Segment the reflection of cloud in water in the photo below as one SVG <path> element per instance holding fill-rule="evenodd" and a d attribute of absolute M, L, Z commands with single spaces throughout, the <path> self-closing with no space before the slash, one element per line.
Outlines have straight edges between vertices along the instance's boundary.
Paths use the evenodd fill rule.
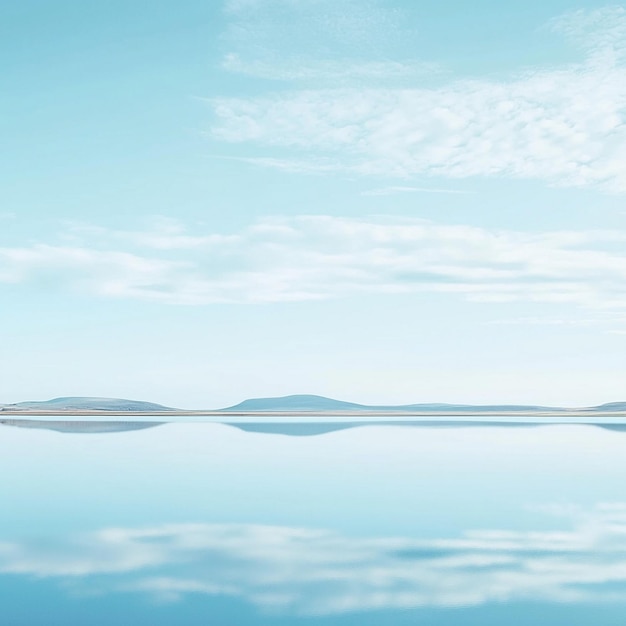
<path fill-rule="evenodd" d="M 626 504 L 602 505 L 587 514 L 578 513 L 572 530 L 553 532 L 470 531 L 455 539 L 350 538 L 330 531 L 251 525 L 182 524 L 138 529 L 111 529 L 54 542 L 0 544 L 0 573 L 62 578 L 106 592 L 147 592 L 163 599 L 176 600 L 188 594 L 221 594 L 241 598 L 261 608 L 301 614 L 329 614 L 368 609 L 386 609 L 428 606 L 472 606 L 497 601 L 541 600 L 555 603 L 626 598 L 626 537 Z"/>

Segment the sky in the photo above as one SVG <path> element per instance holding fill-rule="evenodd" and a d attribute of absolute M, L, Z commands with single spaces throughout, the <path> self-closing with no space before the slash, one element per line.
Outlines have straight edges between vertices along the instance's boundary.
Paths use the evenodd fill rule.
<path fill-rule="evenodd" d="M 527 3 L 375 0 L 110 0 L 106 2 L 24 0 L 0 5 L 0 55 L 4 87 L 0 114 L 0 403 L 68 396 L 107 396 L 148 400 L 182 408 L 220 408 L 250 397 L 311 393 L 365 403 L 454 402 L 543 404 L 585 406 L 626 399 L 626 6 L 593 1 L 553 0 Z"/>

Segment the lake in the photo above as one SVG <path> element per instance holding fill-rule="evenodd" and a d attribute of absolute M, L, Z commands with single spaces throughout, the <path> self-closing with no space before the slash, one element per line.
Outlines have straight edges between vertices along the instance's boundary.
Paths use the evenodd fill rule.
<path fill-rule="evenodd" d="M 626 433 L 619 425 L 447 423 L 349 423 L 341 422 L 115 424 L 121 432 L 66 432 L 89 429 L 82 424 L 0 425 L 0 583 L 3 625 L 11 626 L 134 625 L 227 626 L 306 624 L 312 626 L 424 624 L 442 626 L 623 624 L 626 607 Z"/>

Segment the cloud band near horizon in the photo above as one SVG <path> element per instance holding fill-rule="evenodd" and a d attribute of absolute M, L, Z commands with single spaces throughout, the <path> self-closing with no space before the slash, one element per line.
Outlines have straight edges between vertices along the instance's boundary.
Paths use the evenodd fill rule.
<path fill-rule="evenodd" d="M 565 303 L 616 311 L 626 307 L 626 256 L 621 245 L 626 239 L 626 231 L 552 231 L 539 233 L 442 224 L 423 220 L 399 218 L 347 218 L 328 216 L 301 216 L 263 218 L 233 234 L 202 232 L 197 227 L 191 235 L 182 223 L 170 221 L 144 231 L 118 231 L 99 228 L 74 228 L 69 239 L 0 247 L 0 284 L 45 284 L 49 288 L 74 291 L 104 297 L 135 299 L 182 305 L 205 305 L 215 303 L 288 302 L 352 297 L 365 294 L 412 294 L 447 293 L 475 301 Z"/>

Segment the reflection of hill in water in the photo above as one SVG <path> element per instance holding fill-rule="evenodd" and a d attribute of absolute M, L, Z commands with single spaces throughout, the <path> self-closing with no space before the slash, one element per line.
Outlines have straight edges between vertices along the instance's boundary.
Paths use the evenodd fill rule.
<path fill-rule="evenodd" d="M 121 432 L 140 430 L 155 427 L 164 423 L 162 422 L 126 422 L 104 421 L 55 421 L 23 419 L 1 419 L 0 424 L 7 426 L 26 428 L 51 430 L 64 433 L 87 434 Z"/>
<path fill-rule="evenodd" d="M 541 426 L 541 424 L 529 422 L 525 423 L 490 422 L 428 421 L 411 422 L 407 421 L 368 421 L 366 422 L 304 423 L 261 423 L 257 422 L 243 423 L 231 423 L 226 425 L 248 432 L 267 434 L 277 434 L 289 436 L 315 436 L 348 429 L 372 426 L 382 426 L 440 428 L 464 428 L 487 427 L 522 428 Z"/>
<path fill-rule="evenodd" d="M 598 427 L 607 430 L 619 432 L 626 432 L 626 424 L 597 424 Z"/>
<path fill-rule="evenodd" d="M 351 423 L 293 423 L 289 424 L 267 423 L 237 423 L 228 425 L 247 432 L 269 434 L 276 434 L 294 436 L 312 436 L 326 434 L 332 432 L 353 428 L 360 425 Z"/>
<path fill-rule="evenodd" d="M 245 432 L 261 434 L 301 437 L 317 436 L 350 429 L 376 426 L 380 427 L 443 428 L 455 429 L 464 428 L 524 428 L 559 425 L 553 422 L 540 423 L 536 422 L 459 421 L 449 420 L 409 421 L 383 421 L 297 422 L 286 423 L 266 422 L 249 422 L 243 423 L 203 422 L 208 425 L 217 424 L 229 426 Z M 172 423 L 167 421 L 157 422 L 138 421 L 134 422 L 108 421 L 39 420 L 27 419 L 0 419 L 0 425 L 34 429 L 42 429 L 71 434 L 90 434 L 124 432 L 142 430 Z M 617 432 L 626 432 L 626 424 L 580 424 Z M 203 423 L 196 421 L 196 426 Z"/>

